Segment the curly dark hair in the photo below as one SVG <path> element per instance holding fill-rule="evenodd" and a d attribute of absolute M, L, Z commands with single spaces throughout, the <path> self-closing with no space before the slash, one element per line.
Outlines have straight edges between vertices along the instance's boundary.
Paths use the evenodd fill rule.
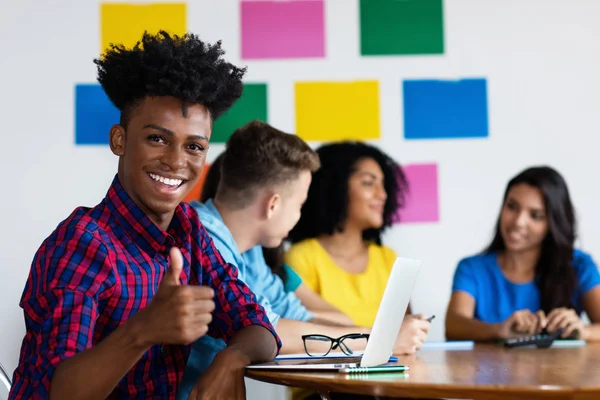
<path fill-rule="evenodd" d="M 187 33 L 182 36 L 171 35 L 163 30 L 154 35 L 145 32 L 141 40 L 132 48 L 127 48 L 123 45 L 111 44 L 108 50 L 94 61 L 98 70 L 98 80 L 111 101 L 121 112 L 120 124 L 126 127 L 130 119 L 132 110 L 147 97 L 170 96 L 181 100 L 183 104 L 182 114 L 186 116 L 188 104 L 201 104 L 208 109 L 213 121 L 233 105 L 236 100 L 241 96 L 243 88 L 242 78 L 247 68 L 239 68 L 222 59 L 224 52 L 219 41 L 212 45 L 201 41 L 195 34 Z"/>
<path fill-rule="evenodd" d="M 368 229 L 363 232 L 363 239 L 381 245 L 381 233 L 394 222 L 398 210 L 404 206 L 406 194 L 408 193 L 408 183 L 405 175 L 400 165 L 376 147 L 363 142 L 345 141 L 323 145 L 317 150 L 321 163 L 321 168 L 314 173 L 307 200 L 302 208 L 300 220 L 290 233 L 288 239 L 293 243 L 310 238 L 315 238 L 323 234 L 329 235 L 343 231 L 347 217 L 348 199 L 348 185 L 350 177 L 355 171 L 358 162 L 364 159 L 372 159 L 378 163 L 384 174 L 384 185 L 387 197 L 384 207 L 384 223 L 382 227 L 377 229 Z"/>
<path fill-rule="evenodd" d="M 541 308 L 547 313 L 556 308 L 563 307 L 574 308 L 573 298 L 577 285 L 577 278 L 573 265 L 574 243 L 576 236 L 576 220 L 575 213 L 566 182 L 557 171 L 547 166 L 540 166 L 526 169 L 510 180 L 507 185 L 504 195 L 503 207 L 509 192 L 512 187 L 519 184 L 525 184 L 539 189 L 543 195 L 549 230 L 542 243 L 541 253 L 535 268 L 535 282 L 540 292 Z M 484 253 L 500 252 L 506 249 L 500 230 L 500 217 L 498 217 L 493 240 L 484 251 Z"/>

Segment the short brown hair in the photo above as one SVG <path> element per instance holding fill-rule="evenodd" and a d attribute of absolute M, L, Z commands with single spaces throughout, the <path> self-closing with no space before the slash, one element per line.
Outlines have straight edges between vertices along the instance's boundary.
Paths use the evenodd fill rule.
<path fill-rule="evenodd" d="M 285 133 L 263 122 L 254 120 L 236 130 L 228 140 L 221 167 L 221 178 L 216 197 L 227 202 L 235 207 L 242 208 L 254 199 L 257 188 L 263 188 L 282 184 L 297 179 L 301 171 L 306 170 L 314 173 L 321 165 L 317 154 L 309 145 L 296 135 Z"/>

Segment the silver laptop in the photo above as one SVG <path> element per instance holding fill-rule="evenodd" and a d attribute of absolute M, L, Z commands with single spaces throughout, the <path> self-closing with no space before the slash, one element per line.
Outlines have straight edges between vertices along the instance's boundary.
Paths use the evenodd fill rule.
<path fill-rule="evenodd" d="M 291 360 L 277 360 L 272 362 L 248 366 L 247 369 L 260 370 L 286 370 L 335 371 L 342 372 L 352 368 L 361 368 L 388 365 L 399 365 L 395 362 L 389 362 L 393 349 L 421 267 L 421 261 L 407 258 L 398 257 L 395 261 L 389 278 L 364 352 L 358 362 L 344 362 L 342 358 L 337 363 L 330 359 L 312 359 L 308 357 L 302 360 L 295 359 Z"/>

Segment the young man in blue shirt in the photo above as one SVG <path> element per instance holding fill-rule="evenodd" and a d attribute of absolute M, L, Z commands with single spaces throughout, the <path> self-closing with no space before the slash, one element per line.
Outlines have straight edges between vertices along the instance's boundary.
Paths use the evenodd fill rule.
<path fill-rule="evenodd" d="M 306 309 L 295 295 L 284 290 L 282 280 L 270 271 L 262 254 L 262 247 L 272 248 L 279 246 L 299 219 L 302 206 L 306 199 L 313 173 L 321 166 L 317 154 L 298 136 L 284 133 L 262 122 L 253 121 L 235 131 L 228 141 L 221 167 L 222 174 L 215 198 L 202 203 L 193 202 L 203 224 L 211 236 L 215 245 L 226 261 L 236 266 L 240 277 L 256 294 L 260 304 L 264 307 L 282 342 L 282 353 L 295 353 L 304 352 L 302 335 L 317 333 L 335 337 L 351 333 L 368 333 L 371 329 L 364 327 L 336 326 L 316 318 Z M 194 343 L 177 399 L 187 399 L 188 390 L 208 366 L 217 353 L 225 346 L 224 342 L 205 336 Z M 412 348 L 419 348 L 426 337 L 430 322 L 415 318 L 407 318 L 399 335 L 394 352 L 399 353 L 410 353 Z"/>

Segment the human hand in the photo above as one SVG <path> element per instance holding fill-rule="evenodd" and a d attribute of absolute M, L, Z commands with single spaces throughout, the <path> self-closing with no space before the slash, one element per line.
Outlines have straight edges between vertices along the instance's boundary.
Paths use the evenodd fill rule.
<path fill-rule="evenodd" d="M 242 400 L 246 399 L 244 376 L 245 372 L 244 367 L 250 364 L 248 359 L 240 353 L 227 348 L 218 353 L 210 367 L 205 371 L 197 381 L 188 398 L 190 400 L 219 400 L 223 399 L 230 400 Z"/>
<path fill-rule="evenodd" d="M 581 338 L 584 334 L 585 327 L 583 322 L 574 309 L 560 308 L 552 310 L 548 315 L 547 320 L 548 320 L 546 328 L 548 332 L 552 332 L 562 328 L 565 328 L 561 335 L 562 338 L 572 337 Z"/>
<path fill-rule="evenodd" d="M 546 318 L 544 312 L 541 310 L 534 314 L 534 313 L 526 309 L 516 311 L 512 314 L 504 321 L 499 325 L 498 336 L 501 339 L 507 339 L 520 336 L 532 335 L 532 334 L 541 332 L 546 324 Z"/>
<path fill-rule="evenodd" d="M 207 333 L 209 324 L 212 320 L 212 312 L 215 308 L 214 297 L 214 291 L 208 287 L 193 285 L 181 285 L 179 281 L 183 267 L 183 258 L 179 248 L 173 247 L 170 251 L 170 264 L 161 281 L 157 292 L 147 307 L 137 313 L 134 317 L 141 326 L 141 334 L 144 338 L 144 342 L 149 346 L 160 343 L 179 344 L 189 344 Z"/>
<path fill-rule="evenodd" d="M 404 319 L 394 347 L 394 354 L 413 354 L 422 347 L 427 337 L 430 326 L 430 321 L 429 323 L 421 313 L 416 315 L 407 315 Z"/>

